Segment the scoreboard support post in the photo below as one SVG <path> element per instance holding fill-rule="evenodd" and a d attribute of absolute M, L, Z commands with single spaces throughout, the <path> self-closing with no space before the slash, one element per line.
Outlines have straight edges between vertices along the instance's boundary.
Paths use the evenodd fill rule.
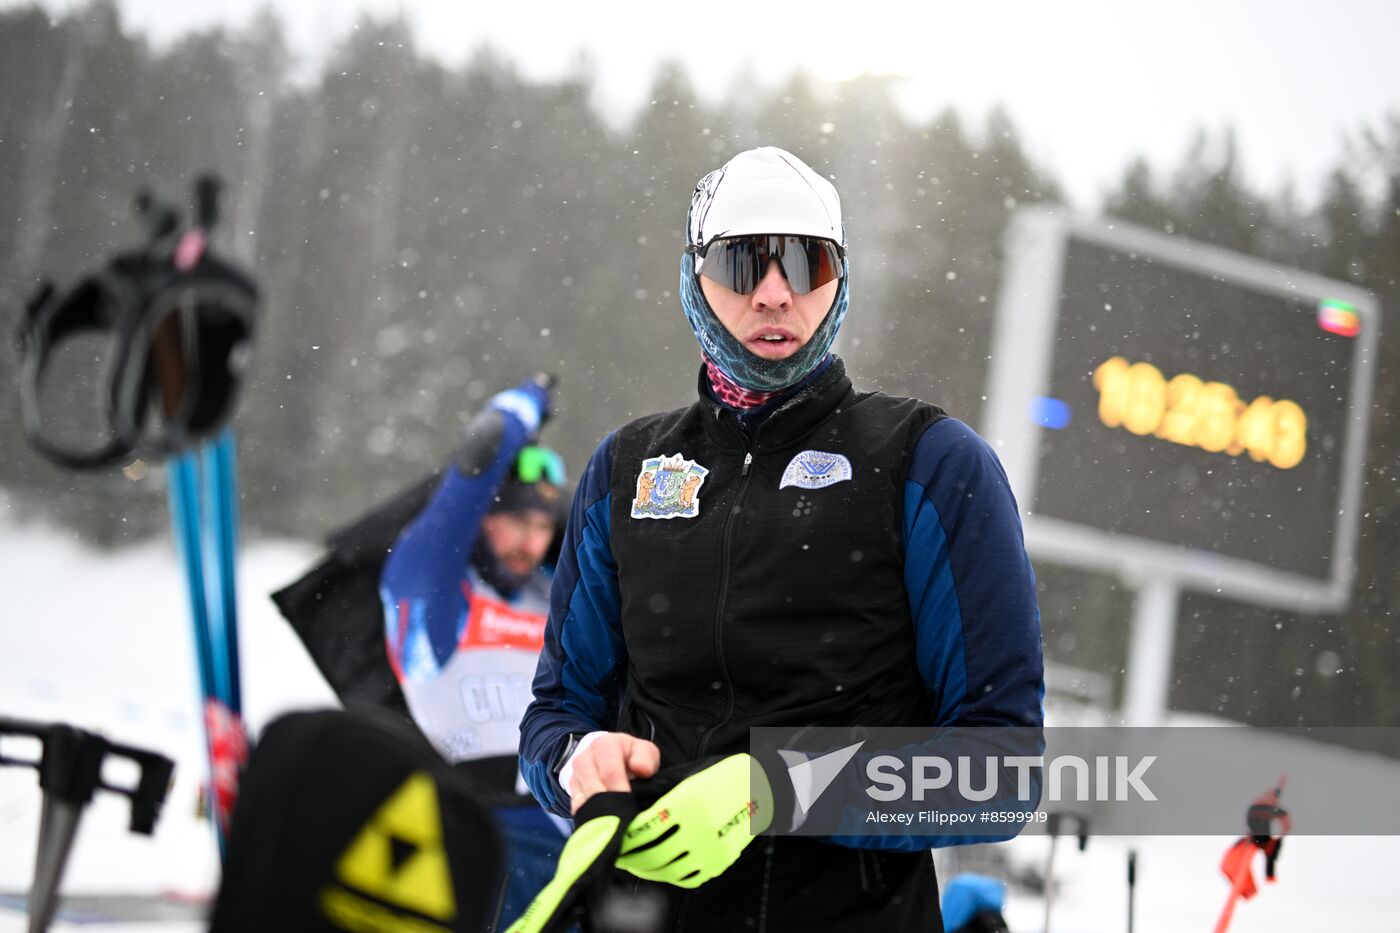
<path fill-rule="evenodd" d="M 1174 652 L 1175 634 L 1181 585 L 1171 576 L 1144 573 L 1130 580 L 1136 587 L 1128 653 L 1122 714 L 1124 724 L 1130 726 L 1160 726 L 1167 707 Z"/>

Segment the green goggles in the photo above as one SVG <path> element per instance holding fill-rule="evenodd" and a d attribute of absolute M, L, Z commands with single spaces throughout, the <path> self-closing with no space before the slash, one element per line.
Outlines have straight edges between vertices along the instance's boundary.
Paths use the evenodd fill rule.
<path fill-rule="evenodd" d="M 563 459 L 556 451 L 542 446 L 528 445 L 521 450 L 516 461 L 515 472 L 520 481 L 531 484 L 543 481 L 558 487 L 565 486 L 566 476 Z"/>

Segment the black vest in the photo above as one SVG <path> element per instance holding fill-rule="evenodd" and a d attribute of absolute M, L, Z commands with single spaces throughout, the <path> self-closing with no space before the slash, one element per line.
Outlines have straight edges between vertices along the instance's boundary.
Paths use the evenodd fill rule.
<path fill-rule="evenodd" d="M 931 703 L 916 666 L 913 629 L 903 577 L 903 492 L 908 461 L 923 430 L 946 415 L 925 402 L 854 391 L 839 358 L 816 381 L 779 407 L 749 435 L 731 412 L 705 398 L 688 408 L 642 418 L 620 429 L 614 440 L 611 485 L 611 549 L 617 564 L 628 665 L 619 729 L 657 742 L 663 762 L 673 763 L 748 750 L 748 729 L 755 726 L 926 725 L 932 721 Z M 678 455 L 709 470 L 698 492 L 698 514 L 692 518 L 633 518 L 644 460 Z M 844 456 L 850 463 L 850 478 L 823 486 L 809 477 L 779 488 L 792 461 L 808 451 Z"/>

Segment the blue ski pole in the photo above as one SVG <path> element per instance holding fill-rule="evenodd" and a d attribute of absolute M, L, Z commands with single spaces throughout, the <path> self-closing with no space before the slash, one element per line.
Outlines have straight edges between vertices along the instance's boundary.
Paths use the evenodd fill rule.
<path fill-rule="evenodd" d="M 200 451 L 180 453 L 169 461 L 169 494 L 174 535 L 185 572 L 198 670 L 210 781 L 206 789 L 209 809 L 222 853 L 240 775 L 249 753 L 242 715 L 235 591 L 236 495 L 232 431 L 227 431 Z"/>

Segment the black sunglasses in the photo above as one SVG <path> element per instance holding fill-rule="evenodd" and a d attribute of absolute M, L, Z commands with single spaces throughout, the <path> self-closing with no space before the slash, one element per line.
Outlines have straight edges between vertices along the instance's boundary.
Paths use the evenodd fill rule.
<path fill-rule="evenodd" d="M 702 249 L 691 248 L 696 254 L 696 273 L 742 295 L 752 294 L 766 273 L 771 261 L 777 261 L 792 291 L 803 296 L 843 275 L 842 249 L 832 240 L 812 236 L 760 234 L 716 239 Z"/>

